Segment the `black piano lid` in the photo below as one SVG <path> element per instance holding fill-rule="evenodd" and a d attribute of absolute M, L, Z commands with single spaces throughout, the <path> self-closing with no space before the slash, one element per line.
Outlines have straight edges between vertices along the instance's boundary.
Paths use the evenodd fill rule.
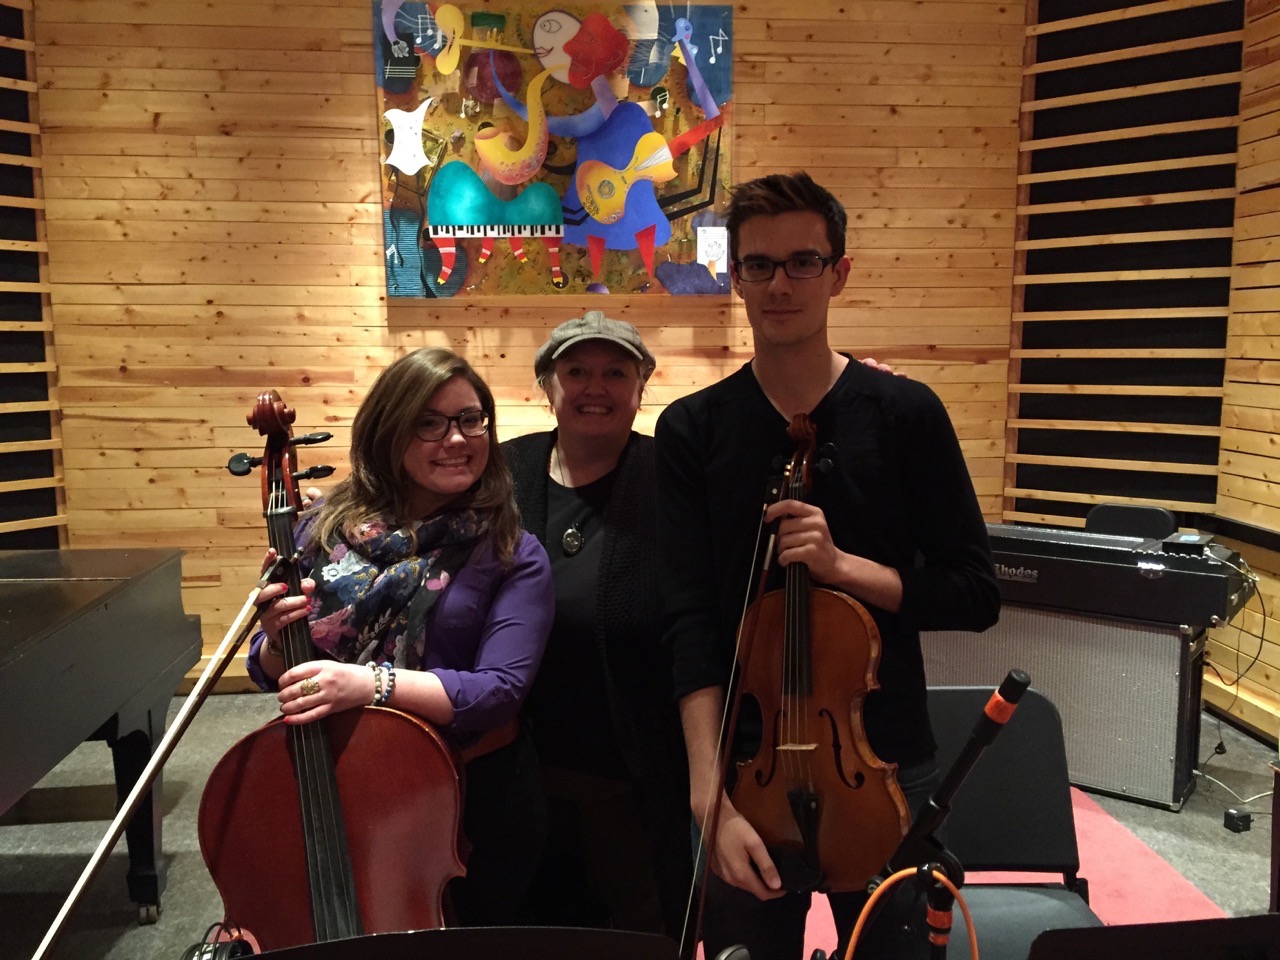
<path fill-rule="evenodd" d="M 180 557 L 179 549 L 104 549 L 26 550 L 0 551 L 0 668 L 18 654 L 20 650 L 58 632 L 85 612 L 111 600 L 113 595 L 128 588 L 131 581 Z"/>

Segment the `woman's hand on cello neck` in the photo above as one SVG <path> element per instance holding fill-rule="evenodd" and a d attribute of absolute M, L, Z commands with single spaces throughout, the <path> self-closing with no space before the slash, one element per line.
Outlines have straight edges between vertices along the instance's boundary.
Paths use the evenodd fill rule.
<path fill-rule="evenodd" d="M 259 663 L 265 673 L 275 679 L 279 688 L 278 696 L 285 721 L 292 723 L 306 723 L 340 711 L 371 703 L 375 693 L 374 675 L 368 667 L 323 660 L 307 661 L 287 670 L 280 642 L 289 623 L 306 622 L 315 582 L 309 578 L 300 580 L 302 595 L 286 596 L 289 584 L 282 582 L 270 584 L 259 593 L 258 605 L 262 608 L 260 623 L 267 638 L 260 648 Z M 268 548 L 263 570 L 275 559 L 276 551 Z"/>
<path fill-rule="evenodd" d="M 308 577 L 300 581 L 302 595 L 286 596 L 289 587 L 288 583 L 282 581 L 270 583 L 259 592 L 256 602 L 261 611 L 260 624 L 267 637 L 260 650 L 260 664 L 264 672 L 273 679 L 278 679 L 285 667 L 281 643 L 284 631 L 289 623 L 306 620 L 309 607 L 309 599 L 315 588 L 315 582 Z M 262 573 L 266 571 L 277 556 L 275 548 L 268 548 L 262 566 Z"/>

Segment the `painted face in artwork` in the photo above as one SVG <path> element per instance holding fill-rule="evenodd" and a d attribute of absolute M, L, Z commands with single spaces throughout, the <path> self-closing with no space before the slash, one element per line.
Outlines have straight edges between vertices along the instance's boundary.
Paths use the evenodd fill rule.
<path fill-rule="evenodd" d="M 576 35 L 581 25 L 580 21 L 570 13 L 559 9 L 542 14 L 535 22 L 532 33 L 532 47 L 542 69 L 551 71 L 554 78 L 567 83 L 571 57 L 565 50 L 565 44 Z"/>

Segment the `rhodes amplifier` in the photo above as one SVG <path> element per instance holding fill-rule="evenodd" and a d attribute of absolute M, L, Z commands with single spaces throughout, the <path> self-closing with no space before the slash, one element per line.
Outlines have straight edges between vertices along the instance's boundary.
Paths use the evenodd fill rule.
<path fill-rule="evenodd" d="M 987 524 L 1003 605 L 999 624 L 983 634 L 940 632 L 921 635 L 929 684 L 995 684 L 1013 666 L 1029 671 L 1034 686 L 1055 702 L 1063 719 L 1071 781 L 1081 786 L 1177 810 L 1191 792 L 1198 745 L 1205 628 L 1233 617 L 1252 594 L 1255 585 L 1238 554 L 1202 535 L 1180 533 L 1163 541 L 1063 529 Z"/>
<path fill-rule="evenodd" d="M 928 682 L 932 685 L 994 685 L 1014 666 L 1028 671 L 1033 685 L 1056 705 L 1062 717 L 1071 782 L 1079 786 L 1178 810 L 1194 788 L 1193 774 L 1199 737 L 1204 631 L 1160 624 L 1112 619 L 1005 603 L 998 624 L 984 633 L 941 631 L 921 634 Z"/>

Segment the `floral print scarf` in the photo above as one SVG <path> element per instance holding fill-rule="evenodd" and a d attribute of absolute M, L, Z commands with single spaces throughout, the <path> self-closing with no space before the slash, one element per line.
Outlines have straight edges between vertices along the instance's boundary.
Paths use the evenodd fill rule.
<path fill-rule="evenodd" d="M 311 638 L 315 646 L 339 661 L 359 664 L 389 661 L 399 668 L 420 669 L 427 641 L 425 629 L 426 616 L 447 585 L 468 560 L 486 528 L 485 519 L 473 511 L 459 511 L 393 530 L 382 520 L 360 525 L 318 556 L 310 575 L 317 585 L 312 600 Z"/>

